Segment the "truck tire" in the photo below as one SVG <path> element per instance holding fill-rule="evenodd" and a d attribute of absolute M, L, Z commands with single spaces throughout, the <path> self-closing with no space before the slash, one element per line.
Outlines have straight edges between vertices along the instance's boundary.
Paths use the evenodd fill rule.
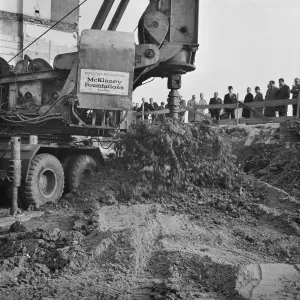
<path fill-rule="evenodd" d="M 63 169 L 65 173 L 67 168 L 68 168 L 70 160 L 76 155 L 69 155 L 67 156 L 66 156 L 61 159 L 60 160 L 61 164 L 63 168 Z"/>
<path fill-rule="evenodd" d="M 62 166 L 58 159 L 54 156 L 50 154 L 37 154 L 33 159 L 30 166 L 27 180 L 24 183 L 23 192 L 24 200 L 27 205 L 33 204 L 37 207 L 46 203 L 47 202 L 54 202 L 58 201 L 61 197 L 63 192 L 64 186 L 64 174 Z"/>
<path fill-rule="evenodd" d="M 68 167 L 67 167 L 65 175 L 66 179 L 65 186 L 65 192 L 70 192 L 74 191 L 78 189 L 83 178 L 83 177 L 88 175 L 95 174 L 97 171 L 97 163 L 95 159 L 91 156 L 89 155 L 80 155 L 73 157 L 68 163 Z"/>

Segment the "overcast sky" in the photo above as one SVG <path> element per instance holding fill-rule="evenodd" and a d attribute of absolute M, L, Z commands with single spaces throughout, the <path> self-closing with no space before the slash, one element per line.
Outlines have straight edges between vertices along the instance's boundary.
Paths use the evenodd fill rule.
<path fill-rule="evenodd" d="M 200 46 L 196 58 L 196 71 L 183 76 L 181 95 L 188 101 L 194 93 L 199 101 L 199 95 L 202 91 L 208 101 L 216 90 L 223 99 L 229 85 L 233 85 L 235 92 L 240 94 L 240 98 L 244 98 L 247 86 L 253 89 L 257 84 L 265 95 L 267 82 L 273 79 L 277 84 L 279 78 L 283 77 L 288 85 L 292 86 L 294 78 L 300 76 L 300 28 L 299 24 L 300 16 L 300 0 L 200 0 L 199 31 L 199 42 Z M 156 79 L 151 83 L 138 88 L 134 91 L 133 102 L 140 102 L 142 97 L 148 98 L 153 97 L 157 102 L 166 101 L 168 93 L 166 80 Z M 137 25 L 139 19 L 150 0 L 131 0 L 123 19 L 119 26 L 117 31 L 133 32 Z M 81 29 L 90 27 L 102 3 L 101 0 L 89 0 L 81 7 Z M 119 1 L 117 0 L 114 6 L 118 5 Z"/>

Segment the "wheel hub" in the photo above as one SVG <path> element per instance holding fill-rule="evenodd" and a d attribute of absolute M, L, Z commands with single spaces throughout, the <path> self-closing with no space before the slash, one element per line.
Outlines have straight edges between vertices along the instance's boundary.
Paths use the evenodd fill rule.
<path fill-rule="evenodd" d="M 52 198 L 50 197 L 54 194 L 57 187 L 57 178 L 55 172 L 51 169 L 45 169 L 41 174 L 39 182 L 39 189 L 41 194 L 46 198 Z"/>

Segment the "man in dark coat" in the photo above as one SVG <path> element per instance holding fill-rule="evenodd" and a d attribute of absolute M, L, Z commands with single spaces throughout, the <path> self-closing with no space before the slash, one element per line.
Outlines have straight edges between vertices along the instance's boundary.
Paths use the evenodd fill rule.
<path fill-rule="evenodd" d="M 291 90 L 292 91 L 290 91 L 293 96 L 292 95 L 292 99 L 298 99 L 300 88 L 300 79 L 298 78 L 297 77 L 294 81 L 295 84 L 293 86 Z M 293 116 L 296 116 L 297 114 L 297 104 L 294 104 L 293 107 Z"/>
<path fill-rule="evenodd" d="M 265 97 L 265 101 L 271 101 L 276 99 L 276 95 L 278 91 L 278 89 L 275 85 L 275 81 L 271 80 L 268 85 L 268 89 Z M 274 117 L 276 116 L 275 111 L 275 107 L 273 106 L 267 106 L 264 111 L 264 115 L 268 117 Z"/>
<path fill-rule="evenodd" d="M 221 108 L 216 108 L 218 109 L 209 109 L 210 115 L 211 113 L 211 118 L 218 120 L 220 120 L 220 114 Z M 211 98 L 209 104 L 210 105 L 218 104 L 222 104 L 222 101 L 219 97 L 218 99 L 218 94 L 216 91 L 214 94 L 214 98 Z"/>
<path fill-rule="evenodd" d="M 225 95 L 224 100 L 224 104 L 236 104 L 237 102 L 237 95 L 233 93 L 233 88 L 234 87 L 230 86 L 228 88 L 229 93 Z M 227 108 L 226 107 L 225 112 L 228 113 L 230 117 L 231 115 L 231 119 L 235 119 L 235 109 Z"/>
<path fill-rule="evenodd" d="M 264 99 L 263 95 L 260 91 L 260 89 L 257 85 L 255 88 L 255 90 L 256 94 L 254 98 L 253 102 L 259 102 L 264 101 Z M 255 110 L 261 113 L 263 113 L 263 107 L 256 107 Z"/>
<path fill-rule="evenodd" d="M 142 112 L 144 109 L 144 112 L 150 111 L 150 104 L 147 102 L 146 102 L 145 98 L 142 98 L 142 103 L 139 109 L 138 108 L 138 112 Z M 144 117 L 145 121 L 146 120 L 149 118 L 149 114 L 145 114 Z"/>
<path fill-rule="evenodd" d="M 161 104 L 158 109 L 161 110 L 165 109 L 165 103 L 163 102 L 161 102 Z"/>
<path fill-rule="evenodd" d="M 148 107 L 149 111 L 153 111 L 158 110 L 158 106 L 156 102 L 153 101 L 153 98 L 150 98 L 150 103 Z M 153 122 L 156 116 L 155 114 L 152 114 L 152 120 Z"/>
<path fill-rule="evenodd" d="M 249 103 L 253 102 L 253 98 L 254 99 L 252 92 L 251 94 L 251 89 L 249 86 L 247 89 L 247 95 L 245 96 L 244 103 Z M 250 118 L 250 110 L 246 108 L 243 108 L 242 117 L 245 118 Z"/>
<path fill-rule="evenodd" d="M 289 86 L 284 83 L 284 79 L 280 77 L 279 82 L 279 89 L 276 94 L 276 100 L 282 100 L 289 99 L 290 97 L 290 90 Z M 287 105 L 282 105 L 284 106 L 277 106 L 276 105 L 275 110 L 279 112 L 279 116 L 286 116 L 287 114 Z"/>

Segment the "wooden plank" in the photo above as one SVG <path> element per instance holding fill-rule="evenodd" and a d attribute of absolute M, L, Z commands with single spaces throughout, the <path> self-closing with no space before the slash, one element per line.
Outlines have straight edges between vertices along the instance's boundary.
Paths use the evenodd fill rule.
<path fill-rule="evenodd" d="M 248 105 L 247 103 L 247 108 L 252 112 L 256 112 L 254 113 L 258 114 L 260 113 L 255 110 L 251 110 L 250 108 L 254 108 L 270 106 L 276 106 L 287 105 L 296 104 L 298 103 L 298 99 L 290 99 L 288 100 L 274 100 L 270 101 L 254 102 L 251 103 L 251 107 L 249 103 Z M 196 109 L 217 109 L 228 108 L 237 109 L 237 105 L 235 104 L 216 104 L 212 105 L 195 105 L 192 110 L 196 112 Z M 163 109 L 165 110 L 153 111 L 145 112 L 145 115 L 150 114 L 164 114 L 169 113 L 169 109 Z M 242 105 L 246 105 L 242 102 L 238 101 L 239 105 L 238 108 L 244 107 L 246 107 Z M 180 109 L 179 112 L 187 111 L 185 109 Z M 189 111 L 191 111 L 191 108 L 189 108 Z M 139 116 L 142 113 L 138 113 Z"/>
<path fill-rule="evenodd" d="M 236 120 L 230 119 L 220 119 L 222 120 L 218 120 L 217 123 L 219 125 L 236 125 Z"/>
<path fill-rule="evenodd" d="M 194 105 L 193 108 L 196 109 L 214 109 L 229 108 L 234 109 L 236 108 L 236 104 L 214 104 L 212 105 Z"/>
<path fill-rule="evenodd" d="M 297 103 L 297 99 L 286 99 L 282 100 L 274 100 L 268 101 L 252 102 L 247 104 L 250 105 L 252 106 L 250 107 L 258 107 L 275 106 L 279 106 L 295 104 Z"/>
<path fill-rule="evenodd" d="M 268 118 L 274 123 L 281 123 L 290 120 L 295 120 L 296 118 L 295 116 L 291 116 L 289 117 L 274 117 Z M 245 121 L 247 125 L 258 124 L 263 124 L 268 123 L 267 121 L 260 119 L 256 118 L 253 118 L 249 119 L 245 119 Z"/>
<path fill-rule="evenodd" d="M 248 109 L 254 113 L 255 115 L 264 120 L 268 122 L 270 121 L 270 119 L 248 105 L 245 104 L 239 101 L 238 100 L 238 104 L 243 107 Z"/>
<path fill-rule="evenodd" d="M 293 104 L 297 104 L 297 99 L 286 99 L 282 100 L 275 100 L 267 101 L 255 102 L 251 102 L 251 107 L 257 107 L 276 106 L 289 105 Z M 226 108 L 230 108 L 235 109 L 237 105 L 233 104 L 215 104 L 213 105 L 196 105 L 195 104 L 194 109 L 211 109 Z M 250 103 L 247 104 L 250 105 Z"/>
<path fill-rule="evenodd" d="M 192 112 L 205 118 L 206 119 L 210 120 L 211 122 L 215 122 L 215 120 L 208 116 L 196 110 L 195 110 L 192 108 L 185 106 L 183 106 L 183 110 L 184 109 L 188 111 L 192 111 Z"/>
<path fill-rule="evenodd" d="M 150 111 L 146 111 L 145 110 L 144 115 L 155 114 L 155 115 L 168 114 L 170 113 L 170 110 L 168 109 L 164 109 L 162 110 Z M 184 112 L 188 111 L 184 109 L 180 109 L 180 110 L 177 111 L 179 112 Z M 142 112 L 137 112 L 136 114 L 137 116 L 141 116 L 142 114 Z"/>
<path fill-rule="evenodd" d="M 278 123 L 290 120 L 294 120 L 297 118 L 294 116 L 285 116 L 281 117 L 270 117 L 269 119 L 273 121 L 274 122 L 280 122 Z"/>

